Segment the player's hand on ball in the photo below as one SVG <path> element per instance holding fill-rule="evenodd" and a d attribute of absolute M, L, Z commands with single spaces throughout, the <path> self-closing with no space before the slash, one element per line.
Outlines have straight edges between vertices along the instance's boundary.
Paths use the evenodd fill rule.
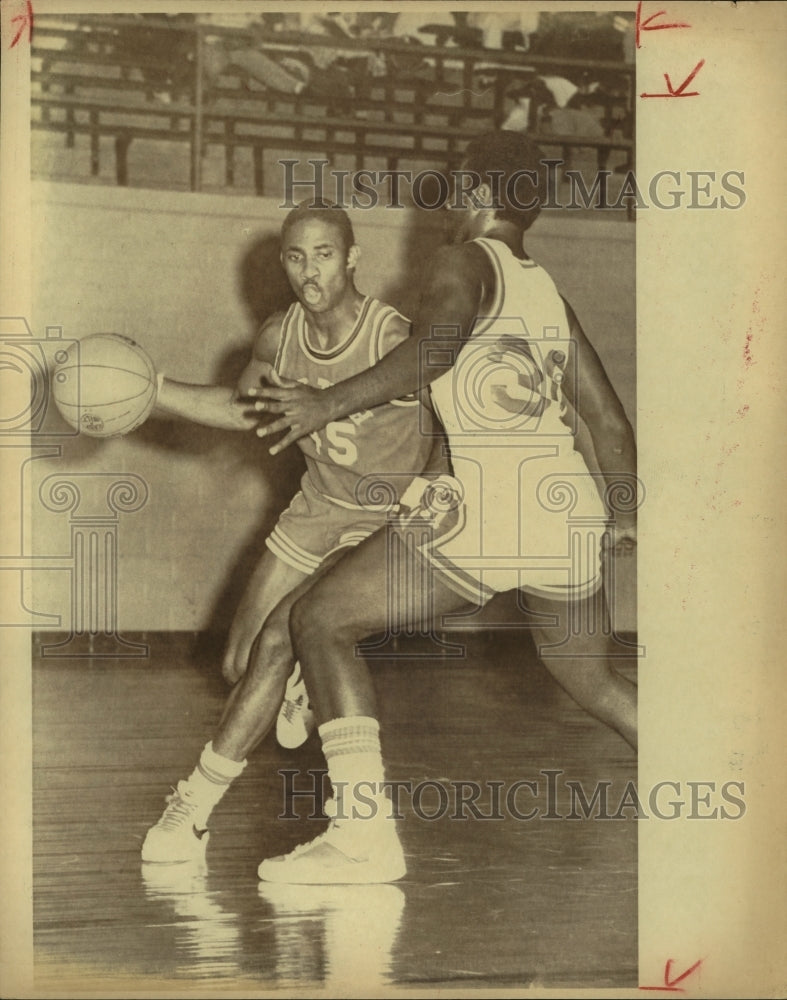
<path fill-rule="evenodd" d="M 261 412 L 278 415 L 269 423 L 256 429 L 257 436 L 268 437 L 282 431 L 286 432 L 281 440 L 269 449 L 274 456 L 299 439 L 323 427 L 333 419 L 330 391 L 282 379 L 278 374 L 274 373 L 276 381 L 255 391 L 255 409 Z"/>

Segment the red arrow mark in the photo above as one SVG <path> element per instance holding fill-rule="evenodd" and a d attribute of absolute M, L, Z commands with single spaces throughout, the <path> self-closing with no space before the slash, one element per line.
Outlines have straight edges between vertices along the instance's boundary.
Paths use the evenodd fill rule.
<path fill-rule="evenodd" d="M 698 969 L 702 963 L 702 959 L 698 960 L 697 962 L 675 978 L 671 979 L 673 959 L 668 959 L 665 966 L 664 977 L 664 984 L 659 986 L 643 986 L 637 987 L 641 990 L 679 992 L 686 992 L 678 984 L 684 980 Z"/>
<path fill-rule="evenodd" d="M 644 92 L 640 94 L 640 98 L 679 98 L 695 96 L 699 95 L 699 91 L 687 92 L 686 89 L 696 76 L 705 63 L 705 59 L 701 59 L 689 75 L 677 89 L 674 88 L 668 74 L 664 72 L 664 77 L 667 85 L 668 93 L 648 93 Z"/>
<path fill-rule="evenodd" d="M 642 21 L 642 0 L 639 0 L 636 11 L 635 32 L 636 48 L 641 48 L 641 32 L 646 31 L 661 30 L 692 27 L 688 23 L 680 22 L 653 24 L 656 19 L 663 16 L 666 12 L 663 10 L 651 15 L 644 21 Z"/>
<path fill-rule="evenodd" d="M 25 0 L 25 13 L 17 15 L 11 18 L 11 24 L 15 24 L 21 22 L 17 31 L 8 48 L 13 48 L 20 40 L 26 28 L 28 32 L 28 44 L 32 41 L 33 26 L 34 20 L 33 8 L 31 0 Z"/>

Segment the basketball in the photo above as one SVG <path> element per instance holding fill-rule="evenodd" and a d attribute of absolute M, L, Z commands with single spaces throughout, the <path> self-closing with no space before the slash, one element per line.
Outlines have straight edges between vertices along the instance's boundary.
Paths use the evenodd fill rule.
<path fill-rule="evenodd" d="M 94 437 L 115 437 L 129 433 L 141 425 L 152 411 L 157 395 L 156 373 L 153 363 L 145 351 L 130 338 L 115 333 L 98 333 L 87 337 L 72 346 L 64 359 L 54 369 L 52 380 L 52 395 L 59 412 L 67 423 L 81 433 Z"/>

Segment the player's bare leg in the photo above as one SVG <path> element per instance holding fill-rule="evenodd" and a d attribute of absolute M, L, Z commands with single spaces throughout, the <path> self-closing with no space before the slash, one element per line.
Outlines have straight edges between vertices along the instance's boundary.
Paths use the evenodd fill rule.
<path fill-rule="evenodd" d="M 289 635 L 289 615 L 292 604 L 312 582 L 312 578 L 298 573 L 301 583 L 290 590 L 268 616 L 253 646 L 249 664 L 231 693 L 214 739 L 206 744 L 192 773 L 185 781 L 180 781 L 159 821 L 148 831 L 142 849 L 142 861 L 176 863 L 203 857 L 208 840 L 207 821 L 212 811 L 245 767 L 247 756 L 267 733 L 276 718 L 294 661 Z M 284 571 L 278 575 L 278 585 L 283 587 L 292 578 Z M 269 600 L 273 597 L 274 587 L 257 592 Z M 287 569 L 287 565 L 269 553 L 274 564 Z M 245 614 L 251 614 L 248 604 Z"/>
<path fill-rule="evenodd" d="M 270 550 L 266 550 L 249 581 L 231 625 L 222 665 L 223 674 L 228 683 L 236 684 L 247 669 L 254 644 L 267 617 L 280 601 L 295 588 L 307 579 L 307 575 L 280 559 Z M 297 664 L 278 699 L 279 709 L 276 731 L 277 739 L 281 745 L 291 748 L 299 746 L 305 741 L 313 727 L 313 716 L 309 707 L 308 695 Z M 230 705 L 238 695 L 234 689 L 230 696 Z"/>
<path fill-rule="evenodd" d="M 342 555 L 342 551 L 336 551 L 315 574 L 307 577 L 281 600 L 269 615 L 253 647 L 246 672 L 233 689 L 228 699 L 212 744 L 216 753 L 240 763 L 268 733 L 276 717 L 284 692 L 286 683 L 296 661 L 290 637 L 290 616 L 293 605 L 301 597 L 319 580 Z"/>
<path fill-rule="evenodd" d="M 527 593 L 525 597 L 528 609 L 544 618 L 545 624 L 537 624 L 532 632 L 537 651 L 548 671 L 576 702 L 589 713 L 614 729 L 633 747 L 637 746 L 637 686 L 615 670 L 608 655 L 612 639 L 596 627 L 591 629 L 588 623 L 597 621 L 591 606 L 596 599 L 592 596 L 576 602 L 555 600 Z"/>
<path fill-rule="evenodd" d="M 296 654 L 309 658 L 301 660 L 318 722 L 351 715 L 377 715 L 374 686 L 365 659 L 355 652 L 355 645 L 372 634 L 407 624 L 428 626 L 439 622 L 442 616 L 466 606 L 466 602 L 440 580 L 419 557 L 407 554 L 422 566 L 423 572 L 408 574 L 407 588 L 392 579 L 389 568 L 391 539 L 387 529 L 383 529 L 345 555 L 339 563 L 329 570 L 294 604 L 291 619 L 291 635 Z"/>
<path fill-rule="evenodd" d="M 247 585 L 231 624 L 222 666 L 222 673 L 227 681 L 234 684 L 246 671 L 252 647 L 265 621 L 278 603 L 303 582 L 308 576 L 289 565 L 266 548 Z"/>
<path fill-rule="evenodd" d="M 391 602 L 387 560 L 389 539 L 380 531 L 329 572 L 294 605 L 290 621 L 294 648 L 302 663 L 311 690 L 330 777 L 335 790 L 332 824 L 324 836 L 287 856 L 265 860 L 258 871 L 263 880 L 297 882 L 390 881 L 404 874 L 404 862 L 385 798 L 378 794 L 374 799 L 376 814 L 360 811 L 356 789 L 379 789 L 385 784 L 374 691 L 366 662 L 355 651 L 356 644 L 368 635 L 394 624 L 410 624 L 438 622 L 443 614 L 458 610 L 464 603 L 433 574 L 409 574 L 413 586 L 407 602 Z M 575 635 L 571 627 L 579 615 L 587 622 L 585 602 L 566 603 L 528 596 L 530 609 L 546 618 L 535 630 L 535 639 L 547 668 L 582 707 L 620 732 L 632 745 L 636 745 L 636 687 L 613 670 L 607 656 L 607 639 L 586 629 Z"/>
<path fill-rule="evenodd" d="M 407 594 L 399 590 L 393 602 L 388 564 L 390 538 L 384 529 L 347 554 L 296 602 L 289 620 L 294 649 L 302 665 L 315 710 L 334 796 L 326 810 L 332 821 L 327 831 L 314 842 L 286 856 L 264 860 L 258 869 L 261 880 L 302 883 L 392 882 L 405 874 L 406 867 L 386 791 L 374 689 L 368 667 L 355 648 L 362 639 L 393 624 L 426 624 L 439 620 L 442 614 L 464 607 L 465 602 L 427 571 L 408 575 L 413 585 Z"/>

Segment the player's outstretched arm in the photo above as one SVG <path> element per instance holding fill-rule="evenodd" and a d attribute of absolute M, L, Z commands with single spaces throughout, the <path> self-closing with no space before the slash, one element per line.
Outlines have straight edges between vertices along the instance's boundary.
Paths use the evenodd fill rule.
<path fill-rule="evenodd" d="M 574 343 L 563 384 L 566 396 L 588 428 L 599 468 L 604 478 L 609 496 L 614 496 L 616 487 L 620 487 L 624 496 L 636 481 L 636 448 L 633 430 L 618 396 L 611 384 L 601 361 L 569 304 L 564 300 Z M 629 513 L 616 512 L 612 538 L 613 544 L 636 541 L 636 510 Z"/>
<path fill-rule="evenodd" d="M 249 401 L 242 401 L 238 396 L 237 391 L 231 387 L 182 383 L 166 377 L 161 382 L 157 397 L 155 413 L 175 416 L 210 427 L 231 430 L 249 430 L 256 426 L 257 422 Z"/>
<path fill-rule="evenodd" d="M 156 403 L 156 412 L 177 416 L 203 425 L 221 429 L 247 431 L 257 428 L 258 419 L 248 398 L 248 390 L 259 385 L 261 380 L 271 378 L 281 329 L 281 315 L 276 315 L 264 324 L 257 336 L 251 357 L 239 379 L 236 388 L 220 386 L 182 383 L 167 377 L 161 378 Z"/>
<path fill-rule="evenodd" d="M 427 385 L 445 371 L 445 366 L 431 367 L 424 363 L 426 353 L 422 348 L 437 328 L 450 329 L 452 340 L 469 336 L 483 300 L 486 287 L 492 287 L 494 279 L 486 254 L 476 246 L 465 244 L 440 249 L 436 254 L 427 279 L 410 336 L 370 369 L 327 389 L 317 390 L 307 386 L 283 387 L 264 387 L 256 391 L 258 409 L 280 416 L 256 432 L 263 437 L 286 431 L 285 436 L 269 450 L 274 455 L 305 435 L 321 428 L 332 421 L 407 395 Z"/>

